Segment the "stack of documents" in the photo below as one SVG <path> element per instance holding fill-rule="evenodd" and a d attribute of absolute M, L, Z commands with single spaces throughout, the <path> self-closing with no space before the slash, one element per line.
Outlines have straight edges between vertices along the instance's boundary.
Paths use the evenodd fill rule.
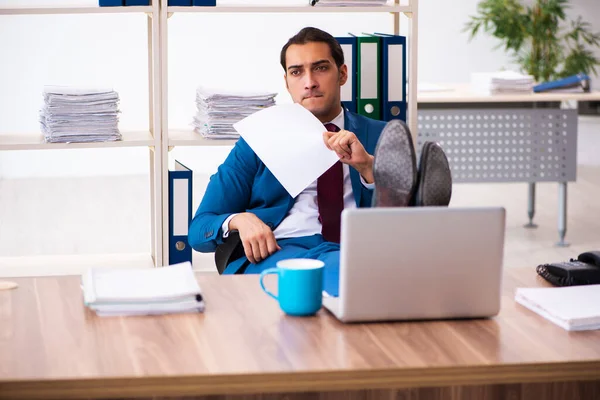
<path fill-rule="evenodd" d="M 499 71 L 501 72 L 487 73 L 473 73 L 471 79 L 471 84 L 474 91 L 479 93 L 490 94 L 509 94 L 532 93 L 535 82 L 533 77 L 529 75 L 524 75 L 514 71 Z"/>
<path fill-rule="evenodd" d="M 277 93 L 232 92 L 220 91 L 199 87 L 196 92 L 196 96 L 197 114 L 195 115 L 193 125 L 196 131 L 206 138 L 217 139 L 234 139 L 239 137 L 237 131 L 233 128 L 233 124 L 256 112 L 275 105 L 275 97 Z"/>
<path fill-rule="evenodd" d="M 515 300 L 520 304 L 567 330 L 572 331 L 600 329 L 600 285 L 584 285 L 582 286 L 577 286 L 554 288 L 521 288 L 517 289 Z"/>
<path fill-rule="evenodd" d="M 44 105 L 40 112 L 40 119 L 41 129 L 45 137 L 46 142 L 53 143 L 92 142 L 100 142 L 122 140 L 121 134 L 118 129 L 118 107 L 119 97 L 117 93 L 111 89 L 100 89 L 69 87 L 48 86 L 43 89 Z"/>
<path fill-rule="evenodd" d="M 116 316 L 149 315 L 194 312 L 204 312 L 204 303 L 199 285 L 196 280 L 189 262 L 159 268 L 118 270 L 92 269 L 82 275 L 82 287 L 85 305 L 96 312 L 100 316 Z"/>
<path fill-rule="evenodd" d="M 349 7 L 372 6 L 383 6 L 387 4 L 387 0 L 309 0 L 310 4 L 316 6 L 342 7 Z"/>

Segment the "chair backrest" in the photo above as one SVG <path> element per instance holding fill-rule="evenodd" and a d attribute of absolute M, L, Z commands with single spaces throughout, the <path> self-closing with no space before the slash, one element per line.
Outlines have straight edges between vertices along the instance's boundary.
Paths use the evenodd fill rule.
<path fill-rule="evenodd" d="M 219 274 L 223 274 L 224 271 L 229 263 L 238 259 L 245 255 L 240 237 L 238 231 L 232 231 L 224 242 L 223 244 L 217 246 L 215 253 L 215 263 Z"/>

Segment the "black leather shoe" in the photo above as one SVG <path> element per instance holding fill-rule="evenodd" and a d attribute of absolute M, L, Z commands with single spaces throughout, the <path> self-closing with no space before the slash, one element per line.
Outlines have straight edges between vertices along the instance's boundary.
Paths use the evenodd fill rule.
<path fill-rule="evenodd" d="M 451 172 L 447 158 L 442 148 L 436 142 L 425 142 L 422 149 L 419 163 L 418 180 L 414 203 L 415 206 L 447 206 L 450 202 L 452 190 L 452 181 Z"/>
<path fill-rule="evenodd" d="M 395 119 L 388 122 L 382 132 L 375 149 L 373 170 L 375 187 L 372 203 L 373 207 L 405 207 L 409 205 L 414 194 L 417 179 L 416 158 L 415 151 L 410 130 L 403 121 Z"/>

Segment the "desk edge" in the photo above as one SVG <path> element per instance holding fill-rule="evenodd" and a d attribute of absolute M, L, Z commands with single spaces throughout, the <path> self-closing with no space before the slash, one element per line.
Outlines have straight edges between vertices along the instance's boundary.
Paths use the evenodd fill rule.
<path fill-rule="evenodd" d="M 585 361 L 581 362 L 567 362 L 477 366 L 455 366 L 428 368 L 427 367 L 406 369 L 398 368 L 373 370 L 289 372 L 281 373 L 239 374 L 211 374 L 196 376 L 176 376 L 86 379 L 57 379 L 40 382 L 35 380 L 9 381 L 0 379 L 0 399 L 43 398 L 120 398 L 127 397 L 244 394 L 338 391 L 373 389 L 391 389 L 522 383 L 600 380 L 600 361 Z"/>

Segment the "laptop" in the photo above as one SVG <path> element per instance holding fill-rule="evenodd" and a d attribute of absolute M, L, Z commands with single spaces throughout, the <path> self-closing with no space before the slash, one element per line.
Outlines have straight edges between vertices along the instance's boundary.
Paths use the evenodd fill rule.
<path fill-rule="evenodd" d="M 340 257 L 339 296 L 333 297 L 324 293 L 323 306 L 343 322 L 394 321 L 493 317 L 500 309 L 505 220 L 505 210 L 501 207 L 467 208 L 427 207 L 405 208 L 371 208 L 345 209 L 342 214 L 342 223 Z"/>

